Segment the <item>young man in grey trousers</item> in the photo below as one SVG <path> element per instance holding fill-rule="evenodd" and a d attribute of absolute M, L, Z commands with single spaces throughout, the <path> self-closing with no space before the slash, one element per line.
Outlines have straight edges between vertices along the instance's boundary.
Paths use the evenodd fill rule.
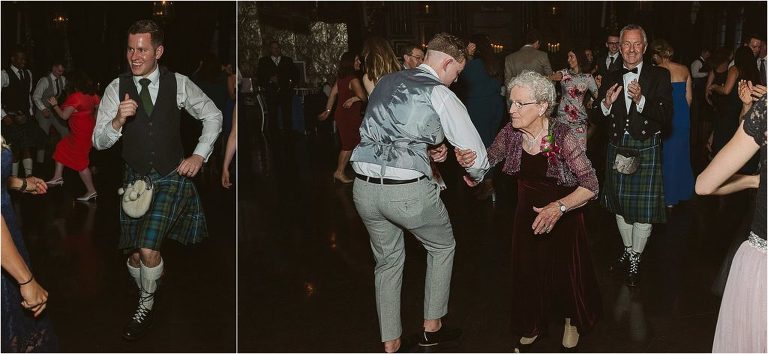
<path fill-rule="evenodd" d="M 380 80 L 369 98 L 369 104 L 361 126 L 361 143 L 354 149 L 351 159 L 356 175 L 353 191 L 355 205 L 369 233 L 371 246 L 376 263 L 375 272 L 376 301 L 382 339 L 386 353 L 405 349 L 401 340 L 400 301 L 403 269 L 405 260 L 403 230 L 407 228 L 427 249 L 427 264 L 424 304 L 424 330 L 418 345 L 426 347 L 434 346 L 458 339 L 461 333 L 456 329 L 443 328 L 441 319 L 447 312 L 455 244 L 449 216 L 439 196 L 440 191 L 432 176 L 429 159 L 441 162 L 446 159 L 447 149 L 443 142 L 444 138 L 457 148 L 474 150 L 478 154 L 473 166 L 466 168 L 467 178 L 480 182 L 489 168 L 485 148 L 462 103 L 447 87 L 454 82 L 466 63 L 465 43 L 456 37 L 445 33 L 439 33 L 430 41 L 424 63 L 415 70 L 405 70 L 386 75 Z"/>

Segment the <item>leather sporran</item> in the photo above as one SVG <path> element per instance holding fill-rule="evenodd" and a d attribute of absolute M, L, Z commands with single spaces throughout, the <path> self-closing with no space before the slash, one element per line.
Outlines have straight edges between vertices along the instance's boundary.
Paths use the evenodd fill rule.
<path fill-rule="evenodd" d="M 152 202 L 153 196 L 153 184 L 150 178 L 145 176 L 131 183 L 130 182 L 126 188 L 121 188 L 118 190 L 118 194 L 122 195 L 121 206 L 126 215 L 133 218 L 140 218 L 147 212 Z"/>
<path fill-rule="evenodd" d="M 617 148 L 616 157 L 613 165 L 613 169 L 622 174 L 630 175 L 636 172 L 639 166 L 640 162 L 640 154 L 639 150 L 629 148 L 619 147 Z"/>

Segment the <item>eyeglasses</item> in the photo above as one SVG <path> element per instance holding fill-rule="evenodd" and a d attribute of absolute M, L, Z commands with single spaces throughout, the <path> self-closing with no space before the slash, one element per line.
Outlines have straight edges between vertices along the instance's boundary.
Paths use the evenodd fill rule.
<path fill-rule="evenodd" d="M 528 103 L 523 103 L 516 101 L 511 101 L 511 107 L 513 107 L 517 110 L 521 109 L 522 107 L 527 105 L 539 103 L 537 101 L 527 102 Z"/>
<path fill-rule="evenodd" d="M 420 61 L 424 60 L 423 59 L 423 56 L 419 56 L 410 54 L 407 54 L 407 55 L 416 59 Z"/>
<path fill-rule="evenodd" d="M 627 42 L 622 42 L 621 45 L 624 49 L 625 48 L 633 47 L 637 49 L 641 48 L 644 44 L 643 42 L 633 42 L 635 43 Z"/>
<path fill-rule="evenodd" d="M 619 45 L 619 42 L 606 42 L 607 45 Z"/>

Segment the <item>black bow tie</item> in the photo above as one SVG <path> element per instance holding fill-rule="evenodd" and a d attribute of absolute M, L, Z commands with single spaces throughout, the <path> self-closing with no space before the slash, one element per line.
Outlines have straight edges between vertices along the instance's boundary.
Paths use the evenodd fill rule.
<path fill-rule="evenodd" d="M 637 74 L 638 72 L 638 68 L 636 67 L 632 69 L 623 68 L 622 72 L 622 76 L 624 74 L 631 73 L 629 72 Z"/>

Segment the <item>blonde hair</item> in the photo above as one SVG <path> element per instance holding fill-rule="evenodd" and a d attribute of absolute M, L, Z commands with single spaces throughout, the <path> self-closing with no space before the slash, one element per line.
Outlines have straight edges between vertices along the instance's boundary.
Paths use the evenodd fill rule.
<path fill-rule="evenodd" d="M 651 49 L 657 54 L 661 57 L 667 59 L 671 58 L 674 54 L 674 50 L 671 46 L 666 40 L 662 39 L 656 39 L 651 44 Z"/>
<path fill-rule="evenodd" d="M 369 79 L 375 84 L 382 76 L 400 70 L 400 64 L 388 41 L 378 36 L 369 37 L 365 40 L 362 54 L 365 62 L 365 73 Z"/>

